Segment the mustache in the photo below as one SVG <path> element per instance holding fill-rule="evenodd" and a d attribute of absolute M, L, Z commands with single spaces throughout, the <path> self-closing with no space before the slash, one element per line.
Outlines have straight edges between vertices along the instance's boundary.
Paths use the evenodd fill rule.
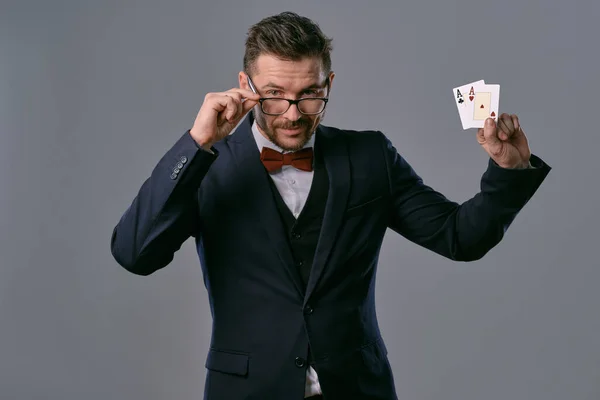
<path fill-rule="evenodd" d="M 275 125 L 275 128 L 286 129 L 295 129 L 308 127 L 310 125 L 310 121 L 309 121 L 305 119 L 298 119 L 300 120 L 292 121 L 282 122 Z"/>

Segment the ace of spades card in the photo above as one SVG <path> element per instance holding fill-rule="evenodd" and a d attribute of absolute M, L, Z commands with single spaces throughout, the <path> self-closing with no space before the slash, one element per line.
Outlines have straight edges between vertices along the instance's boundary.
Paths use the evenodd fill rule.
<path fill-rule="evenodd" d="M 462 86 L 457 87 L 453 89 L 455 102 L 459 113 L 463 129 L 468 129 L 469 127 L 466 123 L 469 118 L 467 115 L 468 110 L 470 109 L 473 102 L 474 98 L 475 87 L 486 84 L 483 80 L 479 80 Z"/>

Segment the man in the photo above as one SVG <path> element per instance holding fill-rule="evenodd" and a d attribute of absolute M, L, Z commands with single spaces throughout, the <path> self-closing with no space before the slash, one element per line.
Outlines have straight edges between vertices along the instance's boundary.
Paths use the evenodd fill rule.
<path fill-rule="evenodd" d="M 159 162 L 115 228 L 111 243 L 112 254 L 123 267 L 135 274 L 148 275 L 169 264 L 186 238 L 195 237 L 213 319 L 212 339 L 206 363 L 205 399 L 396 399 L 393 377 L 376 317 L 374 288 L 378 256 L 387 228 L 428 249 L 455 261 L 477 261 L 499 242 L 513 219 L 535 192 L 551 168 L 531 153 L 517 116 L 505 114 L 478 131 L 477 139 L 491 159 L 481 180 L 481 192 L 462 204 L 452 202 L 426 185 L 381 132 L 341 130 L 321 124 L 334 79 L 330 60 L 331 42 L 312 21 L 289 12 L 264 19 L 250 29 L 246 43 L 243 71 L 239 73 L 239 88 L 207 94 L 194 123 Z"/>

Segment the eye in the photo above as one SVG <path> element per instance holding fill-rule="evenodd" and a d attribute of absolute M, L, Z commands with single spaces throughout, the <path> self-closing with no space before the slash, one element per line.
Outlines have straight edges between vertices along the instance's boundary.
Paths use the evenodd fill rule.
<path fill-rule="evenodd" d="M 317 97 L 321 92 L 320 90 L 316 90 L 308 89 L 303 92 L 302 96 L 311 97 Z"/>
<path fill-rule="evenodd" d="M 273 96 L 277 96 L 281 94 L 282 93 L 278 90 L 270 90 L 266 91 L 266 94 Z"/>

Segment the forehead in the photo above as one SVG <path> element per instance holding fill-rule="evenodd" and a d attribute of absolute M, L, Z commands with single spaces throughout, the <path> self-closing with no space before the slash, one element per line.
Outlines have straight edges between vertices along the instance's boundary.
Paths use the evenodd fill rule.
<path fill-rule="evenodd" d="M 271 55 L 261 54 L 256 61 L 255 68 L 256 74 L 253 79 L 257 85 L 263 85 L 271 82 L 291 90 L 295 88 L 321 83 L 325 78 L 325 74 L 322 68 L 322 61 L 318 58 L 305 58 L 295 61 L 283 60 Z"/>

